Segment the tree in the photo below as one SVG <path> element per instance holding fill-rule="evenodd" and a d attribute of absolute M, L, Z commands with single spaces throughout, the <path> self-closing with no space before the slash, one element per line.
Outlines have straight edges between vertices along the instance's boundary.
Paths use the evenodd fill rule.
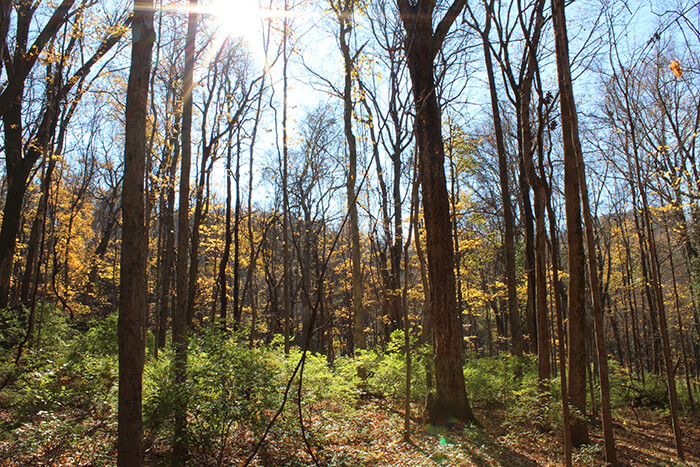
<path fill-rule="evenodd" d="M 262 77 L 249 80 L 250 59 L 244 45 L 227 39 L 222 45 L 208 67 L 205 79 L 205 91 L 201 108 L 201 155 L 195 200 L 195 207 L 192 224 L 190 255 L 187 316 L 188 327 L 192 325 L 198 289 L 199 271 L 199 255 L 201 228 L 207 214 L 208 198 L 204 192 L 210 188 L 210 175 L 217 156 L 218 147 L 227 137 L 227 177 L 231 175 L 230 159 L 234 133 L 236 137 L 236 166 L 234 174 L 236 181 L 235 219 L 233 236 L 234 242 L 234 295 L 233 306 L 234 330 L 240 327 L 241 311 L 239 304 L 239 255 L 240 193 L 240 165 L 242 130 L 242 121 L 250 108 L 253 90 Z M 230 222 L 230 197 L 227 196 L 227 231 L 226 246 L 230 247 L 231 233 Z M 223 262 L 224 268 L 228 262 L 229 251 L 225 251 Z M 225 322 L 225 311 L 222 307 L 222 316 Z M 224 286 L 222 292 L 222 300 L 226 291 Z"/>
<path fill-rule="evenodd" d="M 569 398 L 572 405 L 583 415 L 586 410 L 586 399 L 585 384 L 586 378 L 585 325 L 585 256 L 583 246 L 583 234 L 581 218 L 580 188 L 579 163 L 580 142 L 578 134 L 578 125 L 573 91 L 568 49 L 568 43 L 563 0 L 552 0 L 552 15 L 555 38 L 555 46 L 558 81 L 560 90 L 560 103 L 564 156 L 565 205 L 569 270 L 568 323 Z M 572 443 L 576 448 L 589 442 L 587 422 L 583 419 L 573 419 L 571 429 Z"/>
<path fill-rule="evenodd" d="M 155 34 L 153 28 L 153 10 L 151 1 L 137 0 L 134 6 L 134 17 L 132 30 L 133 42 L 126 106 L 124 177 L 122 195 L 122 241 L 120 307 L 118 325 L 119 359 L 118 442 L 117 450 L 118 466 L 142 466 L 143 447 L 142 442 L 142 379 L 145 345 L 146 263 L 146 234 L 144 226 L 144 182 L 146 151 L 146 121 L 152 50 Z"/>
<path fill-rule="evenodd" d="M 343 104 L 343 134 L 345 142 L 345 152 L 346 168 L 345 186 L 348 217 L 346 222 L 349 232 L 349 247 L 351 263 L 350 282 L 352 297 L 352 338 L 349 342 L 352 351 L 366 348 L 365 331 L 365 321 L 364 286 L 360 232 L 358 210 L 360 187 L 357 180 L 358 143 L 354 127 L 356 94 L 361 96 L 357 89 L 361 86 L 358 62 L 364 45 L 352 51 L 352 44 L 356 39 L 355 28 L 358 20 L 356 16 L 357 0 L 329 0 L 328 4 L 334 16 L 337 42 L 342 59 L 342 85 L 338 86 L 319 72 L 308 70 L 329 89 L 329 93 L 341 99 Z"/>
<path fill-rule="evenodd" d="M 189 209 L 189 195 L 192 143 L 191 139 L 192 121 L 195 52 L 198 18 L 197 9 L 197 0 L 190 0 L 190 9 L 188 15 L 188 24 L 185 48 L 185 63 L 181 97 L 183 104 L 181 142 L 181 172 L 179 193 L 178 231 L 176 269 L 176 290 L 177 302 L 173 317 L 173 346 L 175 351 L 174 368 L 176 383 L 183 389 L 186 382 L 187 356 L 187 343 L 189 298 L 188 281 Z M 186 439 L 187 421 L 187 402 L 183 394 L 179 394 L 181 399 L 176 409 L 173 446 L 173 452 L 176 462 L 185 464 L 188 451 Z"/>
<path fill-rule="evenodd" d="M 348 169 L 346 185 L 348 209 L 349 214 L 348 221 L 350 232 L 352 259 L 352 275 L 354 336 L 353 349 L 365 349 L 363 287 L 359 227 L 357 207 L 358 192 L 356 190 L 357 168 L 357 144 L 352 122 L 354 108 L 353 97 L 353 75 L 356 69 L 355 61 L 359 52 L 351 54 L 349 41 L 354 27 L 354 18 L 355 0 L 339 0 L 337 4 L 331 1 L 331 7 L 335 13 L 339 24 L 338 38 L 344 66 L 344 82 L 342 94 L 344 109 L 343 115 L 344 133 L 347 145 Z"/>
<path fill-rule="evenodd" d="M 627 160 L 628 172 L 627 176 L 635 201 L 634 217 L 641 256 L 642 271 L 646 280 L 644 286 L 650 311 L 653 354 L 653 368 L 657 373 L 662 359 L 666 375 L 671 419 L 678 456 L 683 459 L 684 452 L 678 412 L 679 408 L 675 377 L 675 366 L 671 354 L 671 345 L 667 320 L 659 253 L 657 247 L 657 229 L 652 221 L 650 192 L 657 191 L 661 199 L 667 198 L 674 204 L 684 203 L 684 188 L 691 192 L 697 187 L 697 176 L 693 144 L 686 140 L 685 134 L 692 135 L 698 127 L 697 113 L 694 109 L 688 117 L 684 117 L 686 105 L 679 105 L 677 100 L 682 91 L 673 85 L 666 90 L 659 72 L 665 68 L 655 56 L 651 61 L 645 56 L 639 63 L 623 65 L 616 44 L 610 54 L 618 61 L 612 65 L 615 72 L 608 83 L 608 98 L 610 102 L 605 109 L 606 117 L 615 130 L 615 139 L 621 140 L 622 152 Z M 679 215 L 680 231 L 688 259 L 691 282 L 694 274 L 692 260 L 697 254 L 685 227 L 684 215 Z M 694 218 L 697 212 L 696 201 L 690 201 L 687 210 Z M 665 190 L 651 182 L 650 173 L 661 173 L 653 177 L 667 186 Z M 675 140 L 676 151 L 669 151 L 668 137 Z M 687 101 L 697 103 L 697 99 L 690 94 L 685 96 Z M 648 162 L 642 157 L 643 151 L 650 156 Z M 689 164 L 691 170 L 681 170 Z M 652 53 L 658 54 L 658 49 Z"/>
<path fill-rule="evenodd" d="M 290 277 L 291 273 L 290 240 L 290 228 L 288 185 L 289 162 L 288 119 L 288 69 L 289 55 L 293 49 L 290 45 L 290 32 L 289 17 L 286 13 L 289 9 L 288 0 L 284 0 L 283 37 L 282 51 L 283 69 L 282 74 L 283 86 L 282 131 L 282 152 L 281 156 L 282 174 L 283 220 L 282 237 L 283 261 L 283 279 L 284 337 L 284 344 L 285 354 L 289 354 L 290 346 L 290 341 L 292 310 Z"/>
<path fill-rule="evenodd" d="M 429 405 L 429 418 L 432 423 L 445 423 L 452 420 L 469 423 L 476 422 L 467 398 L 462 367 L 462 336 L 461 321 L 457 313 L 453 244 L 444 163 L 445 159 L 441 123 L 441 113 L 435 89 L 434 60 L 443 43 L 450 28 L 463 9 L 467 0 L 454 0 L 433 31 L 434 0 L 422 0 L 412 3 L 407 0 L 396 0 L 406 34 L 404 41 L 405 52 L 412 83 L 415 109 L 415 132 L 418 149 L 418 163 L 425 218 L 429 281 L 431 290 L 430 319 L 433 336 L 436 393 Z"/>
<path fill-rule="evenodd" d="M 550 339 L 547 315 L 547 256 L 546 247 L 547 237 L 545 221 L 546 187 L 545 181 L 539 177 L 535 168 L 533 136 L 530 120 L 530 105 L 532 98 L 533 81 L 538 70 L 537 56 L 543 23 L 544 0 L 538 0 L 533 7 L 532 18 L 527 29 L 523 10 L 519 10 L 519 21 L 527 40 L 527 51 L 524 55 L 518 99 L 519 106 L 518 111 L 520 150 L 525 175 L 534 194 L 535 228 L 535 306 L 538 367 L 538 375 L 541 387 L 547 386 L 550 375 Z M 541 138 L 536 138 L 536 142 L 541 155 Z M 540 127 L 546 123 L 540 120 Z"/>
<path fill-rule="evenodd" d="M 328 228 L 329 210 L 333 206 L 331 200 L 340 187 L 338 161 L 342 160 L 344 130 L 332 107 L 322 105 L 309 112 L 301 119 L 298 138 L 300 146 L 289 152 L 290 171 L 288 176 L 290 219 L 297 219 L 291 226 L 290 239 L 296 258 L 300 277 L 299 284 L 302 306 L 301 317 L 303 343 L 309 335 L 317 331 L 311 328 L 313 314 L 318 311 L 318 320 L 324 319 L 325 307 L 322 274 L 326 244 L 324 237 Z M 349 343 L 354 336 L 354 326 L 350 325 Z"/>

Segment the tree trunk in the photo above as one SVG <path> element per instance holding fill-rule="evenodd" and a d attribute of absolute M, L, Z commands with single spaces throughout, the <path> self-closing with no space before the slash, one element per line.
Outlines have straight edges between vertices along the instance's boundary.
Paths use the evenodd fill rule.
<path fill-rule="evenodd" d="M 257 306 L 255 276 L 256 270 L 257 256 L 260 246 L 255 247 L 255 241 L 253 223 L 253 181 L 254 171 L 249 169 L 248 186 L 247 215 L 247 225 L 250 249 L 248 274 L 247 279 L 251 313 L 251 324 L 249 338 L 249 345 L 252 349 L 254 343 L 258 315 Z M 266 76 L 264 73 L 260 87 L 261 91 L 258 98 L 254 124 L 249 151 L 249 162 L 248 167 L 252 169 L 254 161 L 254 151 L 258 128 L 260 122 L 262 105 L 264 93 L 262 91 L 265 87 Z M 262 235 L 266 235 L 267 227 Z"/>
<path fill-rule="evenodd" d="M 572 443 L 571 420 L 569 405 L 566 359 L 566 350 L 565 346 L 566 338 L 564 331 L 564 313 L 563 294 L 559 276 L 559 238 L 557 233 L 556 220 L 551 198 L 551 186 L 547 185 L 546 194 L 546 203 L 550 236 L 552 268 L 552 284 L 554 291 L 554 304 L 556 313 L 557 347 L 559 357 L 560 385 L 562 400 L 563 425 L 565 452 L 565 462 L 567 467 L 572 466 Z M 545 182 L 544 163 L 540 158 L 540 177 Z"/>
<path fill-rule="evenodd" d="M 638 327 L 638 322 L 636 314 L 637 304 L 636 295 L 632 286 L 634 282 L 631 261 L 631 248 L 629 242 L 629 238 L 625 227 L 626 223 L 623 215 L 617 214 L 619 227 L 622 233 L 621 237 L 623 242 L 625 256 L 623 259 L 620 251 L 620 263 L 624 265 L 622 277 L 624 290 L 626 291 L 627 304 L 631 323 L 634 348 L 634 354 L 629 351 L 630 360 L 635 362 L 636 375 L 644 382 L 644 368 L 642 362 L 642 355 Z"/>
<path fill-rule="evenodd" d="M 555 39 L 556 59 L 560 96 L 564 157 L 565 204 L 566 217 L 569 273 L 568 329 L 569 388 L 569 398 L 572 405 L 582 414 L 586 414 L 586 397 L 585 306 L 585 260 L 579 196 L 580 192 L 579 184 L 577 146 L 574 139 L 578 139 L 578 130 L 569 59 L 567 35 L 563 0 L 552 0 L 552 15 Z M 571 429 L 573 446 L 578 447 L 589 442 L 587 420 L 578 418 L 573 420 Z"/>
<path fill-rule="evenodd" d="M 539 1 L 536 5 L 535 22 L 530 31 L 530 37 L 528 42 L 526 70 L 521 81 L 518 103 L 519 136 L 523 171 L 533 191 L 535 207 L 534 258 L 534 272 L 535 286 L 534 305 L 536 328 L 539 385 L 543 391 L 547 389 L 551 372 L 550 359 L 550 340 L 547 309 L 547 258 L 546 245 L 547 237 L 545 220 L 546 202 L 546 186 L 544 180 L 539 177 L 536 170 L 533 155 L 533 139 L 530 116 L 530 105 L 532 98 L 533 81 L 537 70 L 537 53 L 543 19 L 544 1 Z M 542 153 L 542 140 L 540 132 L 537 139 L 537 148 L 541 159 Z M 532 292 L 530 288 L 531 275 L 528 267 L 528 294 Z M 530 207 L 526 204 L 525 210 L 526 217 Z M 547 123 L 540 121 L 540 128 Z M 526 258 L 530 257 L 530 253 L 526 253 Z M 540 100 L 540 117 L 542 102 Z M 526 227 L 526 231 L 532 230 Z"/>
<path fill-rule="evenodd" d="M 384 237 L 388 246 L 377 246 L 380 266 L 379 271 L 383 281 L 385 303 L 384 307 L 385 313 L 385 338 L 388 342 L 389 337 L 393 331 L 402 327 L 401 294 L 399 281 L 400 267 L 400 261 L 402 245 L 398 242 L 398 259 L 396 255 L 397 241 L 396 235 L 392 236 L 391 229 L 391 219 L 389 215 L 389 200 L 387 187 L 384 178 L 384 172 L 381 160 L 379 142 L 375 130 L 375 122 L 371 110 L 363 96 L 361 100 L 369 117 L 368 127 L 372 144 L 372 154 L 375 164 L 381 203 L 381 221 Z M 400 180 L 394 180 L 394 190 L 396 185 Z M 389 259 L 385 252 L 389 249 Z M 392 160 L 397 153 L 391 155 Z M 374 104 L 378 105 L 375 99 Z M 377 239 L 377 244 L 381 243 Z M 400 152 L 398 156 L 400 161 Z M 401 202 L 399 198 L 399 207 Z"/>
<path fill-rule="evenodd" d="M 398 69 L 403 62 L 397 54 L 391 53 L 390 58 L 391 62 L 390 79 L 391 90 L 389 106 L 389 114 L 394 130 L 394 138 L 391 156 L 393 172 L 393 182 L 392 189 L 394 224 L 394 241 L 393 246 L 390 250 L 391 274 L 390 284 L 394 292 L 391 297 L 394 301 L 390 306 L 394 317 L 403 316 L 407 313 L 404 302 L 400 301 L 398 296 L 401 285 L 401 254 L 403 247 L 403 228 L 401 182 L 402 158 L 403 149 L 402 142 L 407 136 L 407 131 L 402 127 L 400 113 L 404 108 L 399 96 L 400 82 L 398 74 Z M 405 326 L 406 321 L 404 318 L 404 331 L 409 332 Z M 405 283 L 403 289 L 405 290 Z"/>
<path fill-rule="evenodd" d="M 199 265 L 200 228 L 203 222 L 205 215 L 205 196 L 204 192 L 208 175 L 211 168 L 210 160 L 211 154 L 211 145 L 203 144 L 202 155 L 200 163 L 199 177 L 196 185 L 195 208 L 193 215 L 189 254 L 190 254 L 189 269 L 188 300 L 186 317 L 187 327 L 192 327 L 194 319 L 195 303 L 198 291 Z"/>
<path fill-rule="evenodd" d="M 346 184 L 348 211 L 348 225 L 350 232 L 352 271 L 352 293 L 353 297 L 354 349 L 366 349 L 366 343 L 364 333 L 364 311 L 359 226 L 357 207 L 356 179 L 357 175 L 357 145 L 352 126 L 352 119 L 354 108 L 352 96 L 352 78 L 355 66 L 348 41 L 353 29 L 353 0 L 341 0 L 338 5 L 332 5 L 339 22 L 339 28 L 338 37 L 344 65 L 343 112 L 344 133 L 347 145 L 348 169 Z"/>
<path fill-rule="evenodd" d="M 676 278 L 675 265 L 673 257 L 673 251 L 670 234 L 668 226 L 668 217 L 664 215 L 664 228 L 668 245 L 670 266 L 674 297 L 675 308 L 678 326 L 680 344 L 681 346 L 681 355 L 684 366 L 684 373 L 688 398 L 691 410 L 694 414 L 695 410 L 693 395 L 690 381 L 689 370 L 684 333 L 683 323 L 681 317 L 680 300 Z"/>
<path fill-rule="evenodd" d="M 241 209 L 240 192 L 240 176 L 241 136 L 239 131 L 237 137 L 236 154 L 235 181 L 235 191 L 236 199 L 234 213 L 233 244 L 234 244 L 233 267 L 233 327 L 234 331 L 240 330 L 242 314 L 240 299 L 240 213 Z"/>
<path fill-rule="evenodd" d="M 525 315 L 528 338 L 527 341 L 531 353 L 538 354 L 538 349 L 537 296 L 536 256 L 535 249 L 536 237 L 534 225 L 535 221 L 529 194 L 531 186 L 527 179 L 524 166 L 525 149 L 522 140 L 523 125 L 520 114 L 518 116 L 518 132 L 522 134 L 518 136 L 519 144 L 519 178 L 520 194 L 522 202 L 522 222 L 524 227 L 525 235 L 524 255 L 525 259 L 525 270 L 527 278 L 527 294 L 525 310 Z"/>
<path fill-rule="evenodd" d="M 649 244 L 645 228 L 639 218 L 639 212 L 643 211 L 643 207 L 638 207 L 637 194 L 637 187 L 632 179 L 630 181 L 630 188 L 632 195 L 632 201 L 635 225 L 635 230 L 638 241 L 642 275 L 646 300 L 649 310 L 649 318 L 651 329 L 652 352 L 651 359 L 651 371 L 656 375 L 660 375 L 661 345 L 661 338 L 659 332 L 657 306 L 652 285 L 653 281 L 649 256 Z M 634 161 L 629 161 L 631 171 L 634 170 Z M 635 151 L 637 147 L 636 143 L 632 143 L 632 151 Z M 632 139 L 635 140 L 634 131 L 632 130 Z M 639 185 L 639 190 L 643 192 L 643 187 Z M 645 301 L 642 300 L 642 307 Z M 645 317 L 642 312 L 642 319 Z"/>
<path fill-rule="evenodd" d="M 656 243 L 646 192 L 642 183 L 640 164 L 636 148 L 633 152 L 636 178 L 637 184 L 640 188 L 640 192 L 642 203 L 642 213 L 649 251 L 652 286 L 658 312 L 658 323 L 662 345 L 662 352 L 666 375 L 672 424 L 677 454 L 680 459 L 684 461 L 684 451 L 678 413 L 678 401 L 675 377 L 675 371 L 671 356 L 670 342 L 668 332 L 664 299 Z"/>
<path fill-rule="evenodd" d="M 284 323 L 283 327 L 284 333 L 284 349 L 285 355 L 289 355 L 290 345 L 291 321 L 291 294 L 290 285 L 291 265 L 289 247 L 290 236 L 289 235 L 289 226 L 290 222 L 289 215 L 288 174 L 288 148 L 287 119 L 288 77 L 288 38 L 289 34 L 288 19 L 286 13 L 283 19 L 283 49 L 282 53 L 283 65 L 283 98 L 282 121 L 282 177 L 283 217 L 282 237 L 283 271 L 283 293 Z M 284 0 L 284 11 L 287 12 L 288 8 L 288 0 Z"/>
<path fill-rule="evenodd" d="M 8 0 L 3 0 L 0 4 L 0 73 L 1 75 L 4 63 L 6 47 L 7 34 L 8 34 L 11 18 L 13 2 Z"/>
<path fill-rule="evenodd" d="M 180 115 L 178 115 L 170 138 L 171 150 L 167 179 L 167 187 L 162 206 L 162 230 L 164 236 L 161 267 L 160 302 L 158 325 L 158 332 L 156 338 L 156 348 L 161 349 L 165 347 L 167 331 L 167 321 L 170 314 L 175 257 L 174 215 L 175 185 L 176 172 L 180 151 L 178 140 Z M 176 307 L 176 301 L 171 303 Z"/>
<path fill-rule="evenodd" d="M 451 241 L 451 224 L 444 166 L 444 146 L 441 131 L 441 112 L 438 104 L 435 86 L 433 61 L 451 25 L 463 8 L 466 0 L 457 0 L 452 4 L 434 32 L 432 26 L 434 5 L 429 1 L 422 1 L 416 6 L 410 6 L 407 0 L 398 0 L 403 25 L 406 31 L 405 50 L 412 83 L 416 114 L 415 123 L 415 133 L 418 150 L 419 178 L 421 183 L 426 231 L 426 247 L 428 259 L 428 274 L 431 292 L 430 319 L 433 334 L 436 396 L 429 402 L 429 419 L 431 423 L 444 424 L 452 420 L 469 423 L 476 422 L 467 398 L 463 374 L 462 331 L 457 313 L 453 245 Z"/>
<path fill-rule="evenodd" d="M 228 285 L 228 276 L 226 271 L 229 260 L 232 241 L 231 214 L 232 197 L 231 192 L 231 165 L 232 147 L 231 136 L 229 133 L 229 141 L 227 146 L 226 159 L 226 192 L 224 248 L 219 267 L 219 290 L 221 295 L 220 300 L 220 312 L 219 316 L 221 329 L 226 331 L 227 327 Z"/>
<path fill-rule="evenodd" d="M 197 0 L 189 0 L 188 27 L 185 48 L 185 62 L 182 94 L 183 108 L 181 142 L 181 152 L 182 156 L 179 194 L 178 231 L 176 273 L 176 292 L 177 302 L 173 320 L 174 373 L 176 385 L 184 390 L 187 367 L 187 343 L 189 296 L 188 283 L 189 211 L 190 178 L 192 145 L 191 139 L 193 103 L 192 99 L 193 77 L 198 16 L 197 11 Z M 187 400 L 181 393 L 176 409 L 174 424 L 173 455 L 175 462 L 183 466 L 187 461 L 188 449 L 186 437 L 187 425 Z"/>
<path fill-rule="evenodd" d="M 122 197 L 122 252 L 120 268 L 120 306 L 118 324 L 119 362 L 118 428 L 117 459 L 119 466 L 142 466 L 143 455 L 142 434 L 142 380 L 145 346 L 146 270 L 146 235 L 144 221 L 144 181 L 146 150 L 146 121 L 152 50 L 154 39 L 152 2 L 138 0 L 134 7 L 132 58 L 126 99 L 125 155 Z"/>
<path fill-rule="evenodd" d="M 28 178 L 35 160 L 30 160 L 22 156 L 23 139 L 22 134 L 22 92 L 3 114 L 4 143 L 7 180 L 7 189 L 0 230 L 0 308 L 8 307 L 14 256 L 17 236 L 19 232 L 22 213 L 22 206 L 27 186 Z"/>

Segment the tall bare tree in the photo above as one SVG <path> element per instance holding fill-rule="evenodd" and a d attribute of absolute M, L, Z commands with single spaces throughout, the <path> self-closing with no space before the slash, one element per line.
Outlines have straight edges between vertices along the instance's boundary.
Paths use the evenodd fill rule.
<path fill-rule="evenodd" d="M 357 176 L 357 143 L 353 128 L 353 114 L 354 110 L 353 93 L 353 75 L 356 68 L 355 63 L 359 51 L 353 54 L 350 49 L 350 41 L 354 26 L 354 16 L 355 0 L 338 0 L 337 3 L 331 0 L 331 6 L 336 15 L 338 23 L 338 37 L 340 48 L 343 58 L 344 76 L 342 96 L 343 100 L 343 111 L 344 133 L 347 145 L 348 169 L 346 184 L 348 211 L 348 224 L 350 232 L 352 271 L 353 321 L 354 326 L 353 343 L 353 349 L 365 349 L 363 289 L 362 270 L 357 202 L 356 180 Z"/>
<path fill-rule="evenodd" d="M 555 39 L 556 60 L 560 97 L 564 158 L 565 203 L 569 270 L 568 323 L 569 397 L 571 403 L 581 415 L 586 413 L 586 364 L 585 337 L 586 333 L 585 310 L 585 257 L 583 245 L 583 233 L 581 217 L 579 161 L 577 153 L 580 149 L 576 109 L 573 92 L 564 6 L 564 0 L 552 0 L 552 15 Z M 572 420 L 571 429 L 572 443 L 576 448 L 589 442 L 587 421 L 579 416 Z"/>
<path fill-rule="evenodd" d="M 181 143 L 181 172 L 179 192 L 178 232 L 176 270 L 176 293 L 177 301 L 173 319 L 173 346 L 175 351 L 174 368 L 176 382 L 183 387 L 186 381 L 187 354 L 188 310 L 189 301 L 188 278 L 189 212 L 190 178 L 192 142 L 191 140 L 193 100 L 192 93 L 194 82 L 195 49 L 198 23 L 197 0 L 190 0 L 190 6 L 185 47 L 185 62 L 182 95 L 183 102 Z M 177 462 L 185 463 L 188 451 L 186 436 L 187 422 L 186 424 L 187 401 L 182 399 L 176 408 L 173 447 L 173 455 Z"/>
<path fill-rule="evenodd" d="M 436 5 L 434 0 L 396 0 L 406 34 L 404 45 L 413 88 L 415 111 L 415 132 L 418 149 L 419 178 L 421 183 L 424 211 L 429 280 L 431 293 L 430 320 L 433 336 L 436 392 L 429 405 L 429 419 L 434 423 L 445 423 L 449 420 L 459 420 L 463 422 L 476 422 L 466 394 L 463 371 L 462 340 L 463 333 L 457 308 L 451 221 L 444 165 L 445 158 L 441 124 L 441 111 L 437 99 L 434 61 L 452 25 L 466 4 L 466 0 L 454 0 L 433 30 L 433 24 Z"/>
<path fill-rule="evenodd" d="M 290 346 L 291 320 L 292 316 L 291 289 L 290 277 L 291 273 L 290 236 L 289 198 L 288 193 L 288 175 L 289 169 L 288 158 L 288 130 L 287 126 L 288 120 L 288 67 L 290 47 L 289 41 L 289 18 L 286 13 L 289 8 L 288 0 L 284 0 L 284 9 L 282 47 L 283 71 L 282 69 L 283 92 L 282 125 L 282 170 L 283 224 L 282 233 L 283 265 L 283 297 L 284 323 L 283 327 L 284 335 L 284 348 L 285 354 L 289 354 Z"/>
<path fill-rule="evenodd" d="M 150 0 L 136 0 L 134 7 L 134 15 L 132 31 L 133 40 L 130 73 L 127 91 L 126 109 L 124 174 L 122 196 L 122 246 L 120 288 L 120 309 L 118 323 L 119 365 L 118 433 L 117 456 L 119 466 L 142 466 L 143 449 L 142 442 L 142 380 L 145 346 L 146 272 L 147 239 L 145 229 L 144 184 L 146 149 L 146 122 L 152 51 L 155 34 L 153 28 L 153 6 Z"/>

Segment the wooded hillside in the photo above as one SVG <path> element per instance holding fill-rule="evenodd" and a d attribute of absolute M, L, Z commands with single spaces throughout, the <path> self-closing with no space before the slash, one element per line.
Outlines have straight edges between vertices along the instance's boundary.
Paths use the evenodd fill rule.
<path fill-rule="evenodd" d="M 11 465 L 537 465 L 694 465 L 700 461 L 700 159 L 700 2 L 683 0 L 645 2 L 445 0 L 139 0 L 134 2 L 7 0 L 0 5 L 0 391 L 0 463 Z"/>

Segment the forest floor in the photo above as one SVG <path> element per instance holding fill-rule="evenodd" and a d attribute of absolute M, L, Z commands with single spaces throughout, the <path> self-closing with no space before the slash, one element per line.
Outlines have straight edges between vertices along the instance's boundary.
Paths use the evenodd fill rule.
<path fill-rule="evenodd" d="M 563 465 L 563 444 L 560 433 L 542 431 L 534 427 L 508 426 L 506 410 L 496 407 L 475 407 L 475 413 L 483 427 L 440 429 L 423 425 L 416 419 L 412 424 L 411 442 L 403 442 L 403 417 L 400 413 L 401 408 L 383 400 L 360 400 L 353 409 L 322 401 L 305 410 L 305 431 L 319 465 L 365 466 L 514 466 Z M 680 463 L 676 456 L 669 416 L 661 412 L 647 409 L 617 409 L 613 418 L 620 465 L 648 466 L 679 465 L 700 466 L 700 420 L 683 419 L 682 428 L 686 452 L 686 463 Z M 113 414 L 94 412 L 73 418 L 72 423 L 85 424 L 84 437 L 78 442 L 63 443 L 60 437 L 49 436 L 42 442 L 36 443 L 33 452 L 20 449 L 7 439 L 0 442 L 0 466 L 48 465 L 111 465 L 115 463 L 114 452 L 116 425 Z M 268 466 L 297 466 L 315 464 L 293 420 L 281 420 L 283 427 L 273 430 L 251 465 Z M 258 440 L 251 432 L 234 426 L 222 450 L 217 454 L 193 447 L 191 465 L 243 465 Z M 574 465 L 604 465 L 600 425 L 594 425 L 591 432 L 592 445 L 574 451 Z M 167 465 L 169 461 L 169 443 L 164 439 L 147 440 L 146 465 Z M 110 446 L 98 462 L 90 451 Z M 72 418 L 77 414 L 51 413 L 53 419 Z M 1 409 L 0 419 L 7 419 L 12 415 Z M 21 458 L 12 454 L 23 450 Z M 221 463 L 212 463 L 213 458 L 218 458 Z M 412 408 L 417 414 L 421 407 Z"/>
<path fill-rule="evenodd" d="M 380 465 L 417 466 L 440 465 L 450 466 L 487 465 L 518 466 L 563 465 L 563 443 L 558 433 L 544 433 L 534 428 L 530 430 L 508 430 L 504 425 L 506 415 L 501 408 L 475 408 L 475 414 L 484 427 L 463 429 L 438 429 L 414 425 L 410 444 L 402 441 L 403 417 L 383 403 L 365 402 L 352 417 L 337 416 L 332 407 L 319 411 L 318 416 L 312 419 L 311 432 L 319 424 L 318 431 L 326 434 L 315 455 L 325 463 L 348 465 Z M 616 412 L 614 425 L 620 465 L 680 465 L 675 450 L 669 416 L 647 410 L 634 412 L 630 409 Z M 574 452 L 574 465 L 603 465 L 602 433 L 599 424 L 591 432 L 592 446 Z M 700 465 L 700 423 L 684 420 L 682 427 L 686 452 L 686 465 Z M 305 449 L 298 449 L 297 458 L 313 462 Z"/>
<path fill-rule="evenodd" d="M 483 427 L 443 429 L 420 425 L 417 420 L 412 423 L 411 442 L 403 441 L 403 417 L 398 406 L 393 407 L 384 401 L 361 401 L 352 412 L 331 403 L 318 403 L 308 414 L 311 418 L 305 422 L 307 435 L 318 465 L 375 466 L 555 466 L 564 464 L 564 448 L 560 433 L 544 432 L 537 429 L 508 429 L 505 410 L 501 408 L 477 408 L 473 411 Z M 683 419 L 682 429 L 686 453 L 685 464 L 675 456 L 675 447 L 669 416 L 658 411 L 625 409 L 615 411 L 614 427 L 620 465 L 637 466 L 700 466 L 700 420 Z M 285 465 L 290 466 L 314 465 L 314 461 L 300 436 L 271 436 L 250 465 L 269 466 Z M 574 451 L 574 466 L 605 466 L 601 425 L 593 425 L 591 432 L 591 445 Z M 226 456 L 230 461 L 239 458 L 243 466 L 258 439 L 243 435 L 232 443 Z M 163 445 L 159 454 L 159 446 L 152 446 L 150 462 L 155 465 L 167 457 L 167 446 Z"/>

